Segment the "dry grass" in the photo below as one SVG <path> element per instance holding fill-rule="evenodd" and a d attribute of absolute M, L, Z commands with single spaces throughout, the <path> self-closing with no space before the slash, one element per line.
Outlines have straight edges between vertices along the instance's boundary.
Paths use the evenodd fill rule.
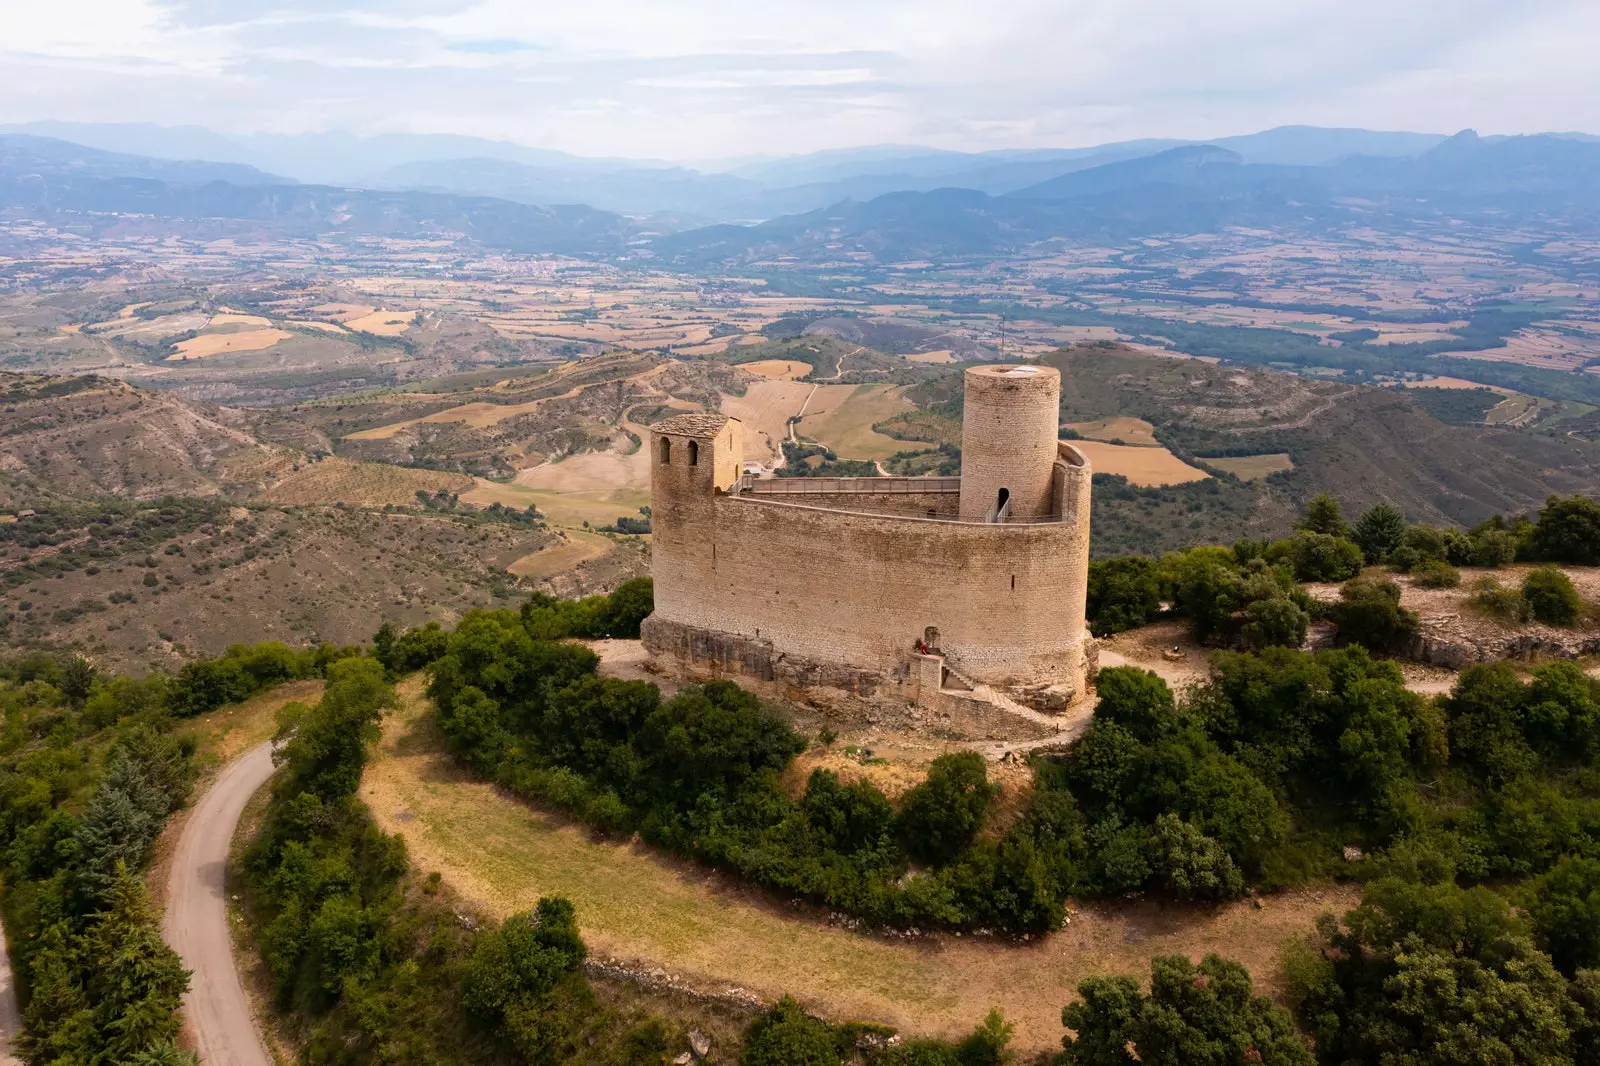
<path fill-rule="evenodd" d="M 873 425 L 914 409 L 904 397 L 906 386 L 859 385 L 835 408 L 819 413 L 815 413 L 815 405 L 808 407 L 805 417 L 797 428 L 800 434 L 828 446 L 843 459 L 868 460 L 885 459 L 908 447 L 907 443 L 874 431 Z"/>
<path fill-rule="evenodd" d="M 751 384 L 743 396 L 723 396 L 722 412 L 743 422 L 745 460 L 772 462 L 781 457 L 781 442 L 787 437 L 787 420 L 805 407 L 809 411 L 834 406 L 844 398 L 834 399 L 835 394 L 847 394 L 854 389 L 850 386 L 818 386 L 791 381 L 765 380 Z"/>
<path fill-rule="evenodd" d="M 411 325 L 418 311 L 414 310 L 379 311 L 356 318 L 346 320 L 343 325 L 350 330 L 370 333 L 381 336 L 397 336 L 404 333 Z"/>
<path fill-rule="evenodd" d="M 576 530 L 565 530 L 562 535 L 564 539 L 521 558 L 510 564 L 507 569 L 513 576 L 544 580 L 573 569 L 582 563 L 599 558 L 611 550 L 613 543 L 600 535 Z"/>
<path fill-rule="evenodd" d="M 594 526 L 610 524 L 623 515 L 632 515 L 651 501 L 647 488 L 623 486 L 586 490 L 564 491 L 536 488 L 517 483 L 508 484 L 478 479 L 475 488 L 461 496 L 463 501 L 482 507 L 498 502 L 505 506 L 520 509 L 533 505 L 554 525 L 566 527 L 581 527 L 585 521 Z"/>
<path fill-rule="evenodd" d="M 810 364 L 791 360 L 761 360 L 755 362 L 740 364 L 741 369 L 765 378 L 776 380 L 792 380 L 810 374 L 813 368 Z"/>
<path fill-rule="evenodd" d="M 262 501 L 291 506 L 341 502 L 361 507 L 414 506 L 418 490 L 433 493 L 441 489 L 456 493 L 470 491 L 475 485 L 473 478 L 464 474 L 367 462 L 356 462 L 336 457 L 330 457 L 306 466 L 257 496 Z"/>
<path fill-rule="evenodd" d="M 1090 905 L 1076 911 L 1067 929 L 1023 945 L 951 936 L 886 940 L 845 930 L 747 891 L 704 869 L 672 860 L 640 844 L 597 841 L 585 829 L 541 812 L 466 774 L 443 751 L 420 694 L 420 678 L 402 685 L 403 706 L 386 720 L 384 737 L 367 770 L 361 793 L 384 830 L 402 834 L 415 865 L 439 873 L 470 902 L 500 917 L 532 906 L 541 895 L 560 894 L 574 900 L 585 939 L 600 954 L 668 967 L 697 987 L 724 989 L 731 983 L 772 999 L 786 992 L 832 1017 L 881 1020 L 911 1034 L 950 1037 L 966 1033 L 994 1005 L 1015 1023 L 1018 1050 L 1032 1053 L 1060 1046 L 1059 1011 L 1085 976 L 1114 972 L 1145 973 L 1151 954 L 1220 952 L 1247 964 L 1265 993 L 1279 990 L 1275 958 L 1284 942 L 1308 933 L 1317 914 L 1354 905 L 1357 889 L 1325 887 L 1265 898 L 1257 911 L 1249 901 L 1213 909 L 1154 903 Z"/>
<path fill-rule="evenodd" d="M 544 400 L 540 399 L 512 405 L 474 402 L 447 409 L 416 419 L 410 419 L 350 434 L 345 439 L 356 440 L 378 440 L 391 438 L 400 431 L 423 422 L 435 423 L 456 422 L 463 423 L 475 428 L 487 428 L 507 419 L 535 411 Z"/>
<path fill-rule="evenodd" d="M 1292 470 L 1294 466 L 1289 453 L 1271 453 L 1261 455 L 1204 459 L 1206 465 L 1218 468 L 1245 481 L 1259 480 L 1277 472 Z"/>
<path fill-rule="evenodd" d="M 916 363 L 939 364 L 953 363 L 957 361 L 955 354 L 949 350 L 938 350 L 934 351 L 912 353 L 905 355 L 908 360 Z"/>
<path fill-rule="evenodd" d="M 208 328 L 215 328 L 228 325 L 240 325 L 256 327 L 268 327 L 272 324 L 270 320 L 262 316 L 229 312 L 214 314 L 208 322 Z"/>
<path fill-rule="evenodd" d="M 1153 426 L 1144 420 L 1127 416 L 1092 421 L 1066 424 L 1065 428 L 1076 430 L 1084 439 L 1106 442 L 1117 440 L 1129 445 L 1159 447 L 1160 443 L 1153 435 Z"/>
<path fill-rule="evenodd" d="M 1404 383 L 1405 387 L 1412 388 L 1480 389 L 1486 388 L 1506 396 L 1513 396 L 1518 394 L 1513 390 L 1498 386 L 1491 386 L 1454 377 L 1443 376 L 1430 378 L 1425 380 L 1409 380 Z"/>
<path fill-rule="evenodd" d="M 194 720 L 191 730 L 197 735 L 201 752 L 219 764 L 224 764 L 245 751 L 271 738 L 277 730 L 277 715 L 280 709 L 290 702 L 310 704 L 320 700 L 325 682 L 318 679 L 287 682 L 243 702 L 222 708 Z"/>
<path fill-rule="evenodd" d="M 1208 474 L 1183 462 L 1164 448 L 1139 447 L 1081 440 L 1072 443 L 1088 457 L 1095 473 L 1122 474 L 1133 484 L 1143 486 L 1171 485 L 1207 479 Z"/>
<path fill-rule="evenodd" d="M 294 335 L 286 331 L 274 328 L 231 333 L 202 335 L 177 343 L 174 354 L 167 356 L 167 361 L 179 361 L 192 358 L 201 358 L 235 352 L 264 350 Z"/>
<path fill-rule="evenodd" d="M 295 327 L 313 329 L 326 332 L 342 334 L 348 332 L 345 328 L 335 323 L 304 320 L 287 320 L 286 324 Z"/>

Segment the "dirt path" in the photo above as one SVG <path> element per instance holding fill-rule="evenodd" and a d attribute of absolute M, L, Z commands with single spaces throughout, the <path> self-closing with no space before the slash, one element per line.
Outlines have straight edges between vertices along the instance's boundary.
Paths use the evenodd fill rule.
<path fill-rule="evenodd" d="M 13 1054 L 14 1043 L 21 1030 L 21 1018 L 14 979 L 3 931 L 0 929 L 0 1066 L 20 1066 L 21 1060 Z"/>
<path fill-rule="evenodd" d="M 184 827 L 172 862 L 162 933 L 193 975 L 183 1005 L 186 1024 L 203 1066 L 274 1066 L 259 1035 L 233 954 L 224 882 L 231 840 L 244 807 L 254 793 L 272 776 L 271 742 L 252 747 L 225 768 L 195 806 Z"/>
<path fill-rule="evenodd" d="M 1059 1012 L 1084 977 L 1105 972 L 1145 973 L 1154 954 L 1218 952 L 1247 964 L 1263 992 L 1278 991 L 1277 952 L 1286 940 L 1308 933 L 1317 914 L 1354 905 L 1355 890 L 1326 886 L 1249 901 L 1212 909 L 1146 902 L 1085 905 L 1062 931 L 1022 944 L 944 935 L 904 939 L 864 935 L 644 846 L 598 840 L 582 827 L 543 813 L 467 773 L 443 751 L 416 681 L 402 687 L 402 707 L 385 721 L 384 736 L 365 774 L 361 794 L 384 831 L 403 834 L 412 861 L 423 871 L 437 871 L 472 903 L 499 917 L 532 907 L 541 895 L 563 894 L 576 904 L 580 926 L 595 956 L 668 971 L 692 987 L 721 992 L 735 986 L 771 1000 L 786 992 L 833 1018 L 873 1018 L 917 1035 L 962 1036 L 996 1005 L 1015 1023 L 1018 1050 L 1029 1052 L 1059 1048 Z"/>

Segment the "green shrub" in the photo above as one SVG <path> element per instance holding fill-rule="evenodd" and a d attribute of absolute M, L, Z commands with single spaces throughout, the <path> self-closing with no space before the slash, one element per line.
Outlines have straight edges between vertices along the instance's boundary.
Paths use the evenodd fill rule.
<path fill-rule="evenodd" d="M 1373 564 L 1384 563 L 1404 542 L 1408 524 L 1403 511 L 1392 503 L 1381 502 L 1372 506 L 1359 517 L 1351 536 L 1361 548 L 1367 562 Z"/>
<path fill-rule="evenodd" d="M 1517 622 L 1525 621 L 1532 616 L 1527 602 L 1520 591 L 1506 586 L 1496 578 L 1487 575 L 1473 582 L 1470 603 L 1482 612 L 1504 621 Z"/>
<path fill-rule="evenodd" d="M 842 1059 L 836 1036 L 826 1022 L 806 1014 L 792 997 L 785 996 L 770 1010 L 751 1023 L 744 1036 L 741 1060 L 744 1066 L 840 1066 Z"/>
<path fill-rule="evenodd" d="M 1148 558 L 1133 556 L 1092 562 L 1089 569 L 1087 601 L 1087 616 L 1092 632 L 1098 636 L 1106 636 L 1144 625 L 1157 617 L 1161 608 L 1161 589 L 1156 563 Z"/>
<path fill-rule="evenodd" d="M 1524 579 L 1521 590 L 1531 616 L 1537 621 L 1554 626 L 1570 626 L 1576 624 L 1582 611 L 1582 602 L 1571 579 L 1557 568 L 1549 566 L 1533 570 Z"/>
<path fill-rule="evenodd" d="M 1276 646 L 1297 648 L 1304 644 L 1311 619 L 1308 613 L 1287 597 L 1253 601 L 1245 610 L 1246 622 L 1240 632 L 1247 646 L 1256 649 Z"/>
<path fill-rule="evenodd" d="M 1418 587 L 1432 589 L 1454 588 L 1460 585 L 1461 579 L 1460 572 L 1449 563 L 1441 560 L 1428 560 L 1415 567 L 1412 571 L 1413 583 Z"/>
<path fill-rule="evenodd" d="M 1287 542 L 1287 553 L 1296 580 L 1306 582 L 1338 582 L 1351 578 L 1360 572 L 1363 560 L 1362 550 L 1352 541 L 1321 533 L 1305 531 L 1297 534 Z"/>
<path fill-rule="evenodd" d="M 899 830 L 911 855 L 932 863 L 946 864 L 965 850 L 981 827 L 996 788 L 988 782 L 984 759 L 974 751 L 939 756 L 933 763 L 926 779 L 903 796 L 899 816 Z"/>
<path fill-rule="evenodd" d="M 1600 502 L 1576 495 L 1568 497 L 1549 496 L 1539 515 L 1531 537 L 1531 547 L 1537 558 L 1552 562 L 1586 565 L 1600 564 Z"/>
<path fill-rule="evenodd" d="M 1316 1060 L 1295 1028 L 1291 1014 L 1265 996 L 1254 996 L 1252 981 L 1245 967 L 1211 953 L 1198 966 L 1182 955 L 1151 958 L 1150 992 L 1145 995 L 1137 978 L 1123 975 L 1088 978 L 1078 985 L 1079 999 L 1062 1010 L 1062 1024 L 1073 1032 L 1063 1039 L 1064 1052 L 1057 1061 L 1063 1066 L 1125 1066 L 1133 1062 L 1170 1064 L 1253 1063 L 1262 1066 L 1312 1066 Z"/>
<path fill-rule="evenodd" d="M 1515 561 L 1518 549 L 1517 537 L 1507 530 L 1497 529 L 1488 529 L 1474 534 L 1473 565 L 1490 568 L 1497 568 L 1505 566 Z"/>
<path fill-rule="evenodd" d="M 1417 633 L 1419 624 L 1416 615 L 1400 606 L 1401 589 L 1395 582 L 1379 578 L 1354 578 L 1341 587 L 1341 600 L 1328 608 L 1329 617 L 1337 627 L 1341 641 L 1359 644 L 1375 652 L 1390 653 L 1405 650 Z"/>

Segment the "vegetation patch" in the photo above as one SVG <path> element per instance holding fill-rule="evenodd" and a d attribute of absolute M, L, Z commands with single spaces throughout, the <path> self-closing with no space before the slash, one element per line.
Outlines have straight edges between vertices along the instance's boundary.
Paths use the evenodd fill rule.
<path fill-rule="evenodd" d="M 1205 466 L 1212 467 L 1233 475 L 1242 481 L 1258 481 L 1275 474 L 1294 470 L 1294 464 L 1290 455 L 1284 452 L 1257 455 L 1221 457 L 1197 457 Z"/>

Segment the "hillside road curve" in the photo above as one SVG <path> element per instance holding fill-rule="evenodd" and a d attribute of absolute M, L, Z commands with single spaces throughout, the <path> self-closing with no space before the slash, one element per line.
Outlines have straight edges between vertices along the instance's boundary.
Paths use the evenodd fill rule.
<path fill-rule="evenodd" d="M 224 881 L 231 841 L 245 805 L 274 773 L 271 742 L 252 748 L 228 765 L 199 800 L 181 832 L 170 874 L 162 934 L 193 974 L 182 1004 L 186 1022 L 202 1066 L 275 1066 L 255 1023 L 232 950 Z"/>
<path fill-rule="evenodd" d="M 10 964 L 4 934 L 0 931 L 0 1066 L 21 1066 L 21 1060 L 14 1055 L 14 1042 L 21 1032 L 21 1019 L 13 973 Z"/>

